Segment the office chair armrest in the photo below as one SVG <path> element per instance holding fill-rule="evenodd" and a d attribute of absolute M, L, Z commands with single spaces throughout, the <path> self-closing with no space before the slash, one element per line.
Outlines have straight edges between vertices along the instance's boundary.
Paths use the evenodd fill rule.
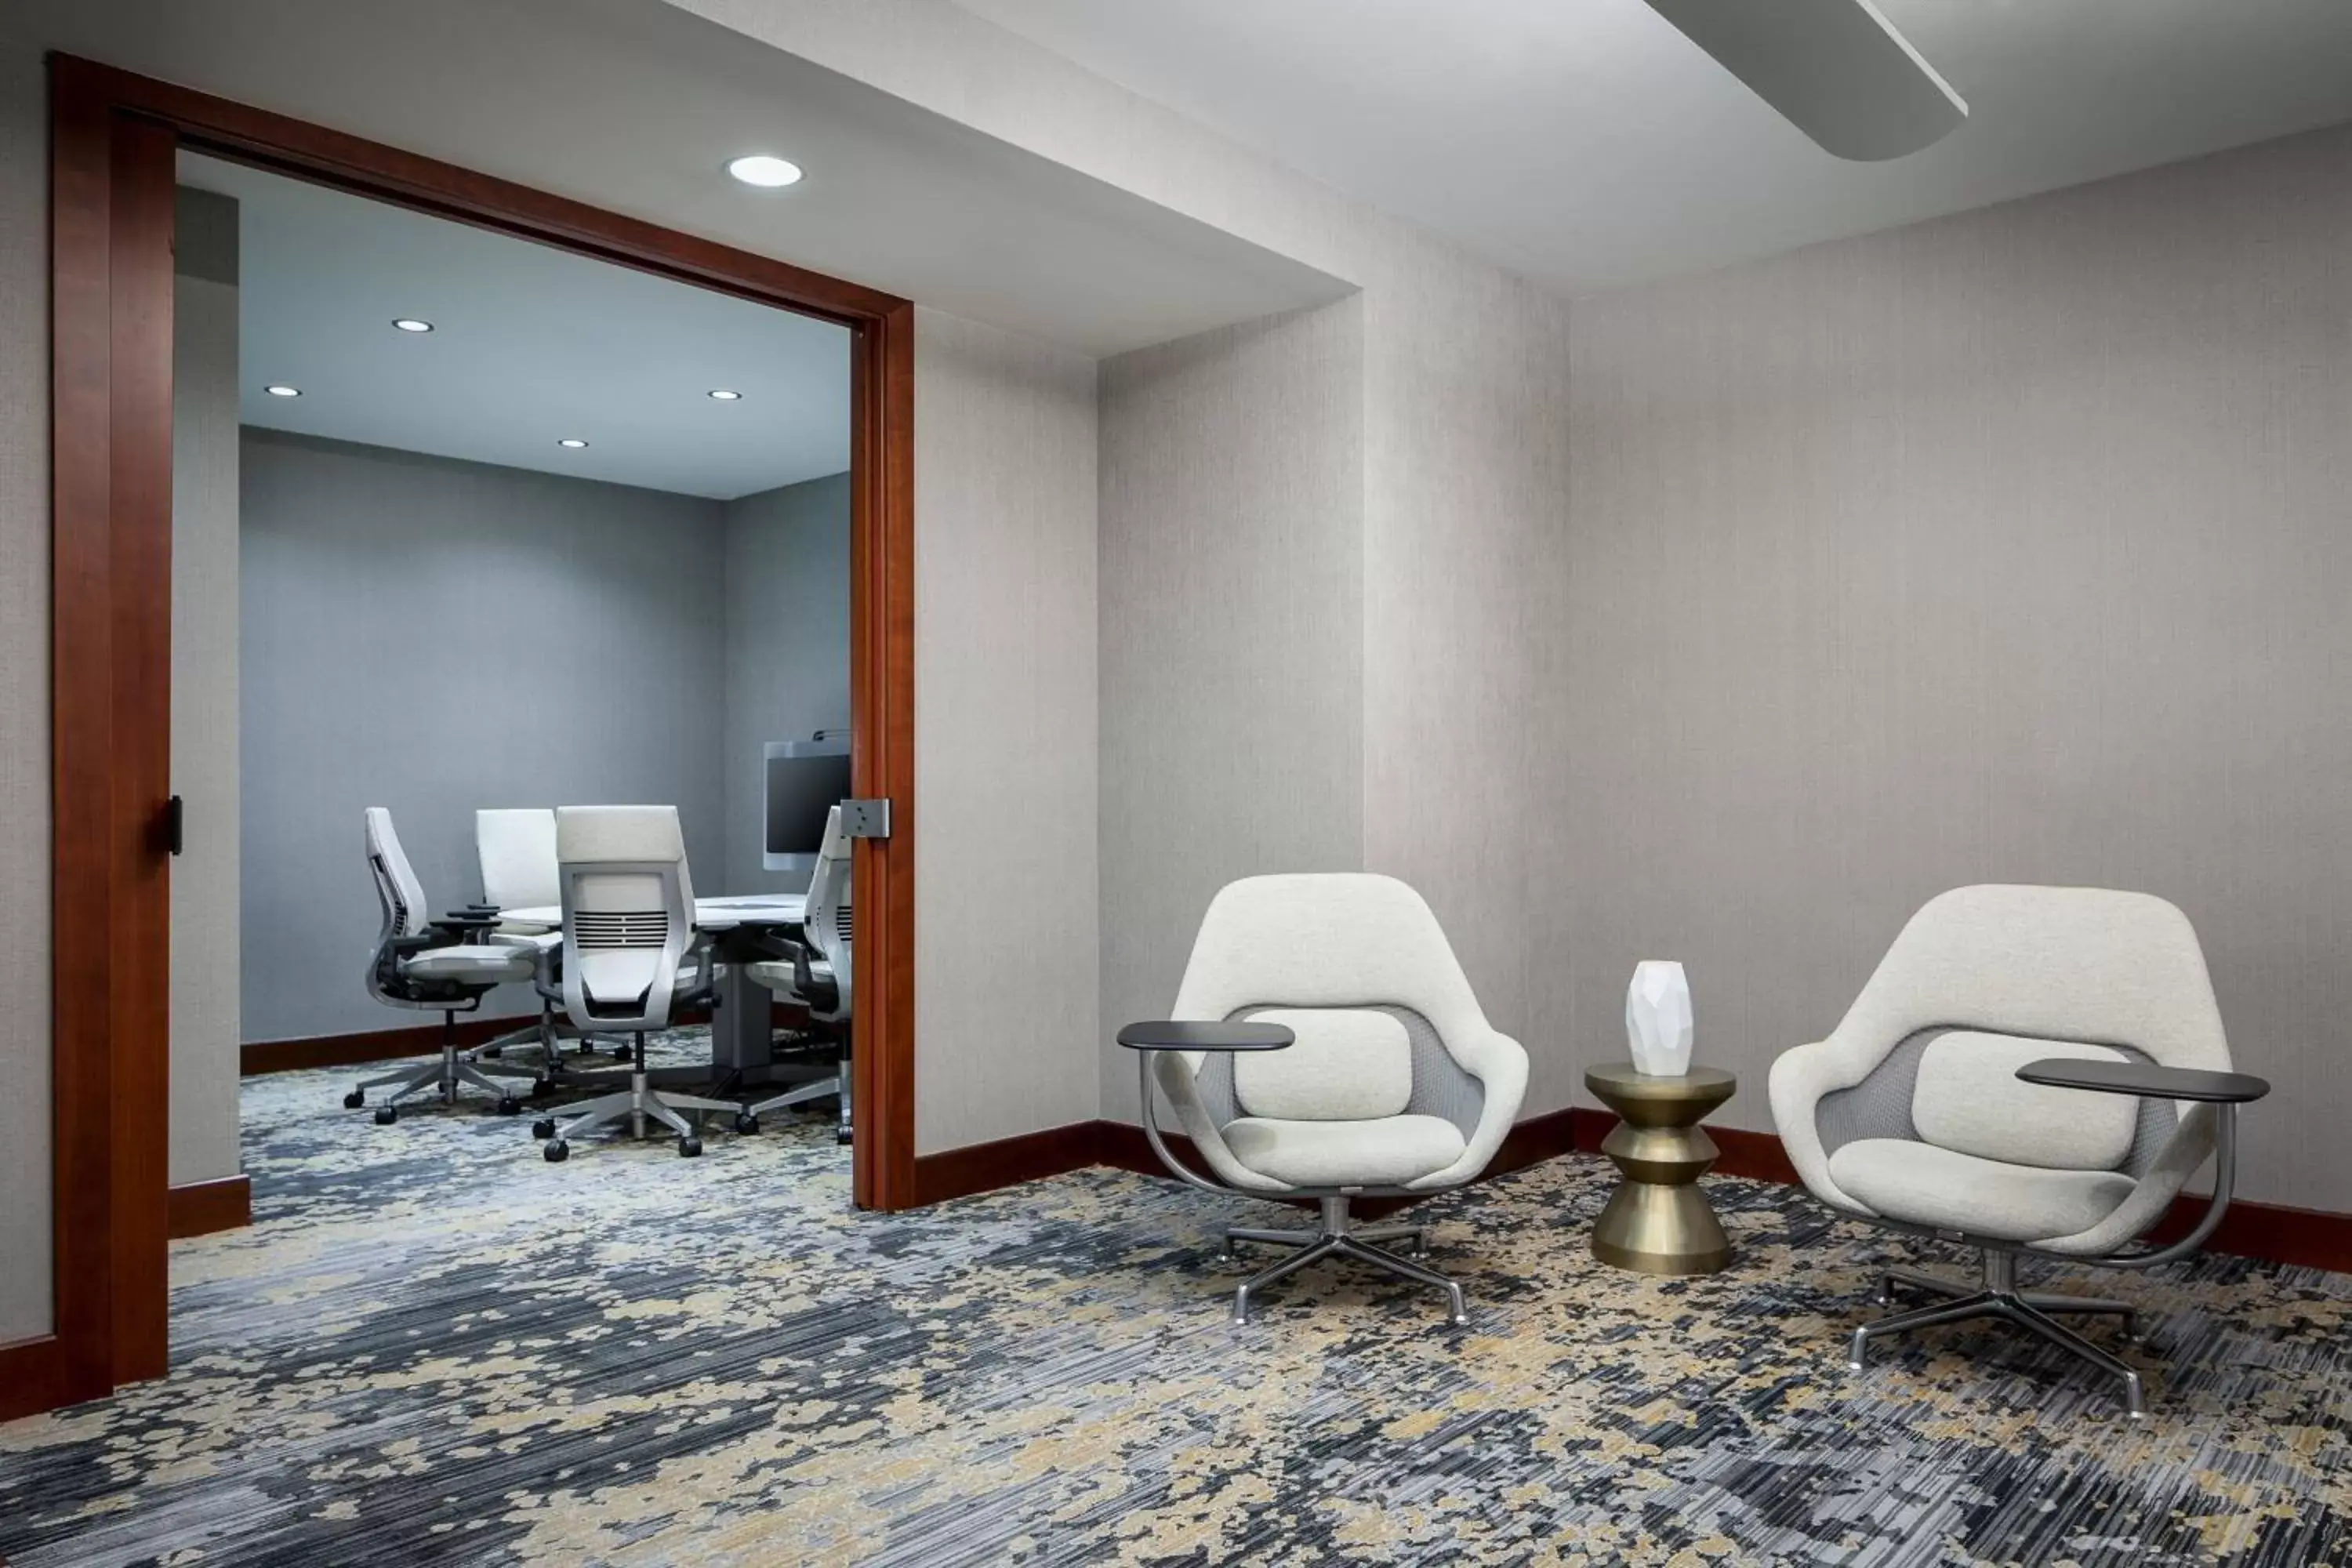
<path fill-rule="evenodd" d="M 496 913 L 481 914 L 460 911 L 454 911 L 426 922 L 429 929 L 448 933 L 462 943 L 468 936 L 495 928 L 499 922 Z"/>
<path fill-rule="evenodd" d="M 1284 1026 L 1243 1022 L 1150 1021 L 1129 1024 L 1117 1033 L 1119 1045 L 1140 1051 L 1203 1051 L 1255 1052 L 1286 1048 L 1297 1041 L 1295 1032 Z"/>
<path fill-rule="evenodd" d="M 2158 1099 L 2231 1105 L 2250 1103 L 2267 1096 L 2272 1086 L 2255 1075 L 2170 1068 L 2146 1062 L 2067 1058 L 2043 1058 L 2017 1068 L 2015 1077 L 2021 1081 L 2050 1087 Z"/>
<path fill-rule="evenodd" d="M 815 973 L 809 948 L 795 943 L 793 955 L 793 981 L 795 992 L 814 1007 L 830 1011 L 839 1006 L 840 995 L 837 978 L 829 968 L 822 978 Z"/>

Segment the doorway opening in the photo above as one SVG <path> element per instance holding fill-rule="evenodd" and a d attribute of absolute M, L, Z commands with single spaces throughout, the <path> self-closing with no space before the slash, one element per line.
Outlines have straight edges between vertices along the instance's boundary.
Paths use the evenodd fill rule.
<path fill-rule="evenodd" d="M 316 127 L 62 56 L 52 60 L 55 469 L 56 1331 L 35 1400 L 55 1405 L 165 1370 L 171 1134 L 173 856 L 195 817 L 173 800 L 173 509 L 175 220 L 185 170 L 209 170 L 215 187 L 291 175 L 310 195 L 364 198 L 568 254 L 782 311 L 845 338 L 846 667 L 848 792 L 882 805 L 847 855 L 856 884 L 852 1187 L 860 1206 L 894 1209 L 912 1204 L 912 1023 L 911 306 L 898 299 Z M 714 892 L 776 896 L 815 847 L 757 841 L 761 868 L 737 879 L 734 864 L 767 829 L 728 805 L 723 784 L 702 834 L 726 868 Z M 378 460 L 333 432 L 295 428 L 260 437 L 275 468 Z M 765 733 L 724 748 L 727 769 L 777 742 L 827 756 L 842 751 L 838 723 L 808 722 L 809 735 Z M 546 462 L 596 458 L 594 435 L 551 431 Z M 562 806 L 578 789 L 551 782 L 530 800 L 480 799 L 479 810 Z M 376 330 L 429 341 L 441 325 L 405 307 Z M 260 395 L 302 405 L 294 374 L 247 363 L 238 375 L 296 393 Z M 436 915 L 475 900 L 468 878 L 428 892 Z M 402 444 L 437 461 L 469 459 L 431 448 L 430 437 Z M 497 627 L 484 627 L 483 668 L 498 668 Z M 751 954 L 721 955 L 712 972 L 750 968 Z M 541 627 L 556 658 L 567 629 Z M 762 713 L 754 725 L 800 722 Z"/>

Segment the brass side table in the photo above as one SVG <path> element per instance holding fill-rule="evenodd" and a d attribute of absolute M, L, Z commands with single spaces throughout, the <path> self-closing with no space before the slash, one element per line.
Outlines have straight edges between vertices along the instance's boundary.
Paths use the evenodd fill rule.
<path fill-rule="evenodd" d="M 1657 1276 L 1690 1276 L 1721 1271 L 1731 1261 L 1731 1246 L 1697 1181 L 1720 1152 L 1698 1122 L 1735 1094 L 1737 1077 L 1718 1069 L 1696 1068 L 1679 1077 L 1647 1077 L 1628 1062 L 1594 1067 L 1585 1074 L 1586 1086 L 1622 1118 L 1601 1147 L 1624 1177 L 1595 1224 L 1591 1250 L 1598 1259 L 1620 1268 Z"/>

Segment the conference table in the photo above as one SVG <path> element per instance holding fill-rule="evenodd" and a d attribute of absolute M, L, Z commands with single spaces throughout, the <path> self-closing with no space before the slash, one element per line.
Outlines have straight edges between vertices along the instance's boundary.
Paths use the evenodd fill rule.
<path fill-rule="evenodd" d="M 694 921 L 697 930 L 710 935 L 721 970 L 712 1031 L 714 1067 L 720 1074 L 746 1082 L 763 1081 L 773 1061 L 771 994 L 748 976 L 749 963 L 774 954 L 764 948 L 762 939 L 774 931 L 797 930 L 803 919 L 806 900 L 803 894 L 763 893 L 695 900 Z M 499 916 L 505 922 L 561 930 L 563 913 L 558 905 L 502 910 Z"/>

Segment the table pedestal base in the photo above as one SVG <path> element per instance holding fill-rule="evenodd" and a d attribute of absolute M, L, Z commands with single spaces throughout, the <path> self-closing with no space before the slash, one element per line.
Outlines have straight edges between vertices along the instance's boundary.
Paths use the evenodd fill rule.
<path fill-rule="evenodd" d="M 1701 1069 L 1679 1079 L 1643 1079 L 1627 1068 L 1599 1068 L 1587 1074 L 1587 1085 L 1624 1119 L 1605 1137 L 1601 1149 L 1624 1177 L 1595 1224 L 1591 1250 L 1601 1262 L 1662 1278 L 1719 1272 L 1731 1262 L 1732 1247 L 1697 1181 L 1719 1156 L 1719 1150 L 1697 1121 L 1732 1094 L 1736 1083 L 1730 1075 Z"/>
<path fill-rule="evenodd" d="M 1633 1271 L 1669 1277 L 1713 1273 L 1728 1266 L 1732 1246 L 1696 1179 L 1716 1158 L 1718 1151 L 1702 1129 L 1692 1128 L 1685 1134 L 1689 1143 L 1704 1145 L 1704 1152 L 1691 1148 L 1685 1159 L 1689 1174 L 1678 1184 L 1642 1179 L 1632 1174 L 1617 1145 L 1636 1130 L 1621 1124 L 1603 1143 L 1603 1151 L 1628 1174 L 1596 1221 L 1591 1250 L 1601 1261 Z"/>

